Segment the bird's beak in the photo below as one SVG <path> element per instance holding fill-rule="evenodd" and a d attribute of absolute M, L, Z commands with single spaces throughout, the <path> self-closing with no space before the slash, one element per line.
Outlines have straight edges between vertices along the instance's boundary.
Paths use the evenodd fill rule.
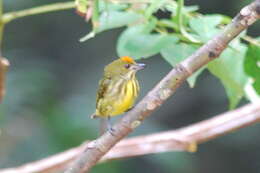
<path fill-rule="evenodd" d="M 142 63 L 139 63 L 135 64 L 135 68 L 134 66 L 135 70 L 139 71 L 140 70 L 141 70 L 145 68 L 146 64 Z"/>

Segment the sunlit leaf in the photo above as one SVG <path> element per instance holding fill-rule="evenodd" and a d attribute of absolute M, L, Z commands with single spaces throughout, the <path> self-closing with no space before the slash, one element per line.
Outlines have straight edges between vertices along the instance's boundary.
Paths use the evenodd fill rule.
<path fill-rule="evenodd" d="M 160 52 L 161 49 L 167 46 L 172 43 L 177 42 L 178 38 L 174 36 L 170 36 L 166 34 L 151 34 L 150 31 L 152 30 L 153 26 L 150 24 L 146 25 L 140 25 L 126 29 L 120 36 L 117 45 L 117 51 L 119 55 L 120 56 L 124 56 L 126 55 L 131 56 L 137 59 L 139 58 L 143 58 L 152 56 Z"/>
<path fill-rule="evenodd" d="M 127 25 L 132 24 L 138 21 L 142 18 L 142 16 L 136 13 L 129 11 L 130 12 L 116 11 L 106 11 L 108 12 L 103 12 L 100 16 L 98 21 L 99 23 L 98 29 L 97 27 L 94 33 L 94 31 L 93 31 L 89 33 L 85 36 L 80 39 L 81 43 L 82 42 L 94 37 L 96 34 L 106 30 L 122 27 Z"/>
<path fill-rule="evenodd" d="M 244 67 L 245 71 L 253 80 L 253 84 L 252 84 L 256 92 L 260 95 L 260 47 L 254 45 L 250 45 L 248 48 L 245 59 L 244 63 Z"/>
<path fill-rule="evenodd" d="M 205 42 L 212 38 L 215 35 L 220 32 L 220 29 L 216 27 L 222 22 L 223 18 L 221 15 L 204 15 L 206 16 L 202 16 L 191 18 L 191 21 L 190 19 L 189 24 L 192 30 L 200 37 L 196 38 L 202 41 Z"/>
<path fill-rule="evenodd" d="M 244 72 L 243 68 L 243 64 L 246 51 L 247 47 L 241 44 L 237 44 L 235 49 L 228 48 L 223 52 L 219 58 L 209 63 L 207 67 L 211 73 L 220 79 L 225 88 L 230 103 L 229 106 L 230 109 L 235 108 L 236 104 L 237 105 L 244 95 L 244 88 L 247 81 L 247 77 Z"/>
<path fill-rule="evenodd" d="M 129 6 L 125 3 L 115 3 L 107 1 L 100 1 L 99 4 L 100 4 L 99 7 L 100 12 L 107 11 L 120 11 L 125 9 Z"/>
<path fill-rule="evenodd" d="M 145 17 L 147 18 L 151 17 L 153 13 L 160 9 L 167 1 L 168 0 L 158 0 L 160 1 L 156 0 L 151 0 L 151 4 L 149 6 L 145 11 Z"/>
<path fill-rule="evenodd" d="M 107 30 L 115 28 L 117 28 L 130 24 L 134 24 L 132 23 L 136 22 L 142 18 L 143 17 L 139 14 L 129 11 L 130 12 L 114 11 L 111 11 L 107 12 L 103 12 L 100 17 L 99 22 L 100 22 L 99 27 L 97 31 L 97 32 L 101 32 Z"/>
<path fill-rule="evenodd" d="M 88 1 L 86 0 L 75 0 L 76 8 L 76 10 L 80 13 L 85 14 L 87 11 Z"/>
<path fill-rule="evenodd" d="M 178 43 L 173 43 L 161 50 L 161 53 L 162 57 L 174 67 L 175 65 L 179 63 L 190 55 L 195 52 L 198 47 L 197 45 L 182 43 L 176 44 Z M 195 83 L 197 78 L 205 68 L 202 68 L 193 74 L 193 75 L 188 78 L 188 82 L 190 86 L 190 87 L 194 87 Z"/>
<path fill-rule="evenodd" d="M 191 5 L 193 6 L 184 6 L 184 12 L 189 13 L 190 12 L 194 12 L 198 10 L 199 8 L 199 6 L 195 5 Z"/>

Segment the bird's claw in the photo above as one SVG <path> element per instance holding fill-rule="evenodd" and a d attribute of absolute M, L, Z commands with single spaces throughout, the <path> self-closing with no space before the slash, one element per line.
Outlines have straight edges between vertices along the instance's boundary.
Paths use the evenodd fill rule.
<path fill-rule="evenodd" d="M 116 136 L 115 133 L 115 129 L 112 127 L 110 127 L 109 126 L 108 131 L 112 136 Z"/>

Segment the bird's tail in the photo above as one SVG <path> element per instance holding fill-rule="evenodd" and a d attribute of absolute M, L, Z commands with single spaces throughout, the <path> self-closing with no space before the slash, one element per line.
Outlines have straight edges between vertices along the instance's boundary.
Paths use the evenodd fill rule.
<path fill-rule="evenodd" d="M 94 119 L 99 117 L 94 113 L 90 116 L 92 118 L 90 119 Z"/>

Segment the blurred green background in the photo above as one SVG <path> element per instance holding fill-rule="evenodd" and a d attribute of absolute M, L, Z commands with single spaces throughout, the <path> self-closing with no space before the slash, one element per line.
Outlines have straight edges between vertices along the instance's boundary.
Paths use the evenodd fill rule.
<path fill-rule="evenodd" d="M 116 58 L 116 40 L 122 29 L 107 31 L 82 44 L 77 40 L 90 31 L 91 25 L 87 23 L 72 10 L 63 11 L 27 17 L 12 22 L 6 26 L 4 34 L 3 49 L 3 55 L 8 58 L 11 64 L 7 77 L 7 93 L 4 101 L 0 107 L 0 168 L 13 167 L 28 162 L 43 158 L 81 144 L 84 140 L 93 139 L 98 136 L 98 121 L 90 119 L 89 115 L 95 111 L 95 95 L 98 82 L 102 75 L 104 66 Z M 96 166 L 91 172 L 149 172 L 153 173 L 160 172 L 199 173 L 227 173 L 231 172 L 242 173 L 260 173 L 260 140 L 259 135 L 260 125 L 255 125 L 200 145 L 197 153 L 181 153 L 175 152 L 150 155 L 139 157 L 113 161 Z M 190 89 L 186 83 L 175 94 L 135 131 L 132 135 L 147 134 L 160 131 L 174 129 L 205 119 L 226 111 L 228 107 L 228 101 L 224 89 L 219 80 L 205 72 L 200 77 L 194 89 Z M 148 67 L 138 75 L 141 85 L 141 97 L 155 85 L 172 67 L 161 58 L 157 56 L 142 60 Z M 234 16 L 243 5 L 247 4 L 251 1 L 223 0 L 187 0 L 186 4 L 199 4 L 201 13 L 219 13 Z M 56 0 L 37 1 L 33 0 L 4 0 L 4 12 L 12 11 L 60 1 Z M 260 26 L 258 21 L 249 31 L 249 35 L 254 36 L 259 35 Z M 246 103 L 245 99 L 240 105 Z"/>

